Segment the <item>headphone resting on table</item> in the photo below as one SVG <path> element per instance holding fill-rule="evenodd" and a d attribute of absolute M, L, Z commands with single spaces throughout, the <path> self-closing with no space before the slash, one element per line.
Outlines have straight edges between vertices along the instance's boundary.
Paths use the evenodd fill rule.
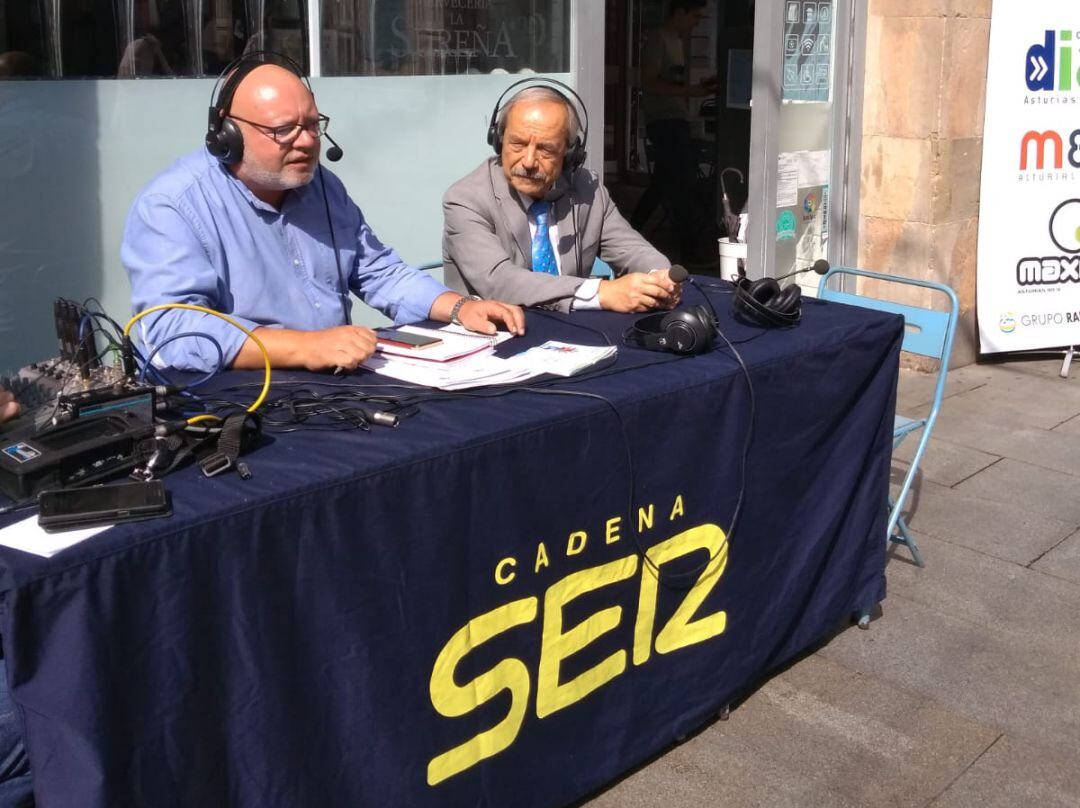
<path fill-rule="evenodd" d="M 640 318 L 630 329 L 629 336 L 636 345 L 652 350 L 663 350 L 682 355 L 702 353 L 710 349 L 717 334 L 717 324 L 711 313 L 704 306 L 696 305 L 688 308 L 677 309 L 669 312 L 661 312 Z"/>
<path fill-rule="evenodd" d="M 752 281 L 742 275 L 734 281 L 733 306 L 736 312 L 757 323 L 768 326 L 784 327 L 796 325 L 801 320 L 801 289 L 795 282 L 782 288 L 776 279 L 767 277 Z"/>

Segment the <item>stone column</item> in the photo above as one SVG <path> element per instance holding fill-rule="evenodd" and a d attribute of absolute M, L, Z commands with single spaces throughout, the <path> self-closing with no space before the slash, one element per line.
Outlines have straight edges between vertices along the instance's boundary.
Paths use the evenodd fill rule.
<path fill-rule="evenodd" d="M 975 361 L 978 348 L 975 314 L 977 234 L 991 0 L 870 0 L 867 38 L 860 204 L 860 266 L 866 269 L 939 281 L 951 285 L 960 298 L 962 316 L 953 353 L 953 367 Z M 867 287 L 867 293 L 922 305 L 930 304 L 929 291 L 897 294 Z"/>

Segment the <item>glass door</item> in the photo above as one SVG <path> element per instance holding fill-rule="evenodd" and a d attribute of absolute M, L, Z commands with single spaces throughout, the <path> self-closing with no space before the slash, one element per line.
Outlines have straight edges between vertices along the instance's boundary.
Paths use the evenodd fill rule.
<path fill-rule="evenodd" d="M 748 241 L 749 247 L 748 273 L 751 277 L 778 276 L 807 269 L 822 257 L 833 264 L 854 263 L 857 249 L 859 154 L 866 5 L 856 0 L 780 0 L 756 5 L 752 138 Z M 794 278 L 810 293 L 815 292 L 819 276 L 807 272 Z"/>

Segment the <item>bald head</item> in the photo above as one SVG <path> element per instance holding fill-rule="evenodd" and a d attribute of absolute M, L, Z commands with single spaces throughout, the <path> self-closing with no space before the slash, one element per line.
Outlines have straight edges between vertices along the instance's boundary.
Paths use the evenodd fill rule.
<path fill-rule="evenodd" d="M 264 64 L 255 68 L 244 77 L 234 92 L 229 112 L 242 117 L 249 117 L 255 120 L 261 120 L 252 116 L 271 109 L 276 110 L 279 105 L 299 108 L 314 101 L 304 82 L 295 73 L 288 69 L 275 64 Z"/>
<path fill-rule="evenodd" d="M 230 169 L 261 199 L 279 208 L 286 191 L 310 182 L 318 165 L 321 141 L 317 135 L 319 115 L 314 99 L 303 80 L 289 69 L 273 64 L 265 64 L 257 67 L 245 76 L 235 90 L 226 116 L 235 120 L 243 135 L 244 149 L 242 160 Z"/>

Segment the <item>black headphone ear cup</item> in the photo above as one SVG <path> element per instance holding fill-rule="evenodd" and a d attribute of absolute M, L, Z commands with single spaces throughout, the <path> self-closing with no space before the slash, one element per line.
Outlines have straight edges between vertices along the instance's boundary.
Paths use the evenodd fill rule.
<path fill-rule="evenodd" d="M 577 137 L 569 147 L 564 162 L 566 169 L 572 172 L 581 167 L 585 163 L 586 154 L 580 137 Z"/>
<path fill-rule="evenodd" d="M 702 337 L 705 342 L 711 344 L 717 333 L 717 323 L 711 312 L 702 305 L 695 305 L 690 310 L 692 314 L 700 325 Z"/>
<path fill-rule="evenodd" d="M 694 329 L 689 323 L 679 320 L 670 324 L 665 330 L 668 340 L 669 349 L 676 353 L 683 354 L 694 353 L 700 343 Z"/>
<path fill-rule="evenodd" d="M 217 145 L 216 150 L 211 147 L 211 152 L 222 164 L 231 165 L 239 163 L 242 159 L 244 147 L 243 135 L 239 128 L 233 120 L 226 118 L 223 122 L 218 132 L 213 135 Z"/>
<path fill-rule="evenodd" d="M 314 93 L 310 82 L 301 65 L 289 56 L 270 51 L 255 51 L 239 56 L 222 70 L 215 85 L 205 143 L 208 151 L 222 163 L 228 165 L 239 163 L 243 155 L 243 135 L 236 123 L 227 117 L 236 91 L 245 78 L 255 69 L 265 64 L 277 65 L 294 73 L 305 85 L 314 98 Z"/>
<path fill-rule="evenodd" d="M 751 282 L 747 290 L 748 294 L 756 301 L 764 306 L 770 306 L 772 301 L 780 292 L 780 288 L 778 283 L 773 278 L 765 277 Z"/>
<path fill-rule="evenodd" d="M 502 146 L 501 139 L 498 137 L 497 124 L 494 118 L 493 118 L 487 133 L 487 144 L 492 147 L 497 155 L 501 155 L 501 150 Z"/>
<path fill-rule="evenodd" d="M 770 308 L 783 315 L 788 315 L 792 316 L 797 314 L 801 305 L 801 289 L 798 285 L 793 283 L 784 288 L 779 294 L 775 296 L 769 304 Z"/>

